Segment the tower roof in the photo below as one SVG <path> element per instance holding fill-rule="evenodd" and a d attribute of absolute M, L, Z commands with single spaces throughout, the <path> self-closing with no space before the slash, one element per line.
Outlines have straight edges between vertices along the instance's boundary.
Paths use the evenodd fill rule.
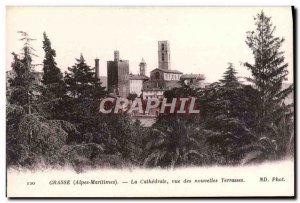
<path fill-rule="evenodd" d="M 140 63 L 140 64 L 144 63 L 145 64 L 146 63 L 144 59 L 143 57 Z"/>
<path fill-rule="evenodd" d="M 158 43 L 169 43 L 169 41 L 167 40 L 162 40 L 158 41 Z"/>

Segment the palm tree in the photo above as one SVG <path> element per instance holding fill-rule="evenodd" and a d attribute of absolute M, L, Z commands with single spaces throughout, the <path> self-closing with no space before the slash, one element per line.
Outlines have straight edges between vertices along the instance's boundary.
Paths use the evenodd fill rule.
<path fill-rule="evenodd" d="M 194 165 L 203 163 L 205 156 L 201 152 L 202 147 L 204 144 L 204 139 L 199 139 L 201 135 L 201 127 L 194 124 L 187 119 L 183 119 L 177 116 L 168 117 L 160 118 L 153 128 L 150 135 L 151 139 L 146 145 L 146 152 L 148 152 L 144 161 L 144 166 L 174 167 L 179 166 Z"/>

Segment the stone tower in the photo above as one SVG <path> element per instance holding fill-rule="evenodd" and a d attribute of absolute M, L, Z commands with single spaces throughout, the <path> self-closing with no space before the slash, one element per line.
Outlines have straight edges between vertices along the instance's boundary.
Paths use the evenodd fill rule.
<path fill-rule="evenodd" d="M 129 92 L 129 81 L 126 77 L 128 76 L 129 72 L 129 61 L 127 60 L 121 60 L 119 56 L 119 51 L 114 51 L 114 60 L 112 61 L 107 61 L 107 84 L 108 92 L 113 93 L 122 97 L 125 98 L 128 96 Z"/>
<path fill-rule="evenodd" d="M 171 70 L 170 52 L 169 42 L 167 41 L 158 41 L 158 57 L 159 69 L 166 69 Z"/>
<path fill-rule="evenodd" d="M 142 60 L 139 65 L 140 67 L 140 75 L 145 76 L 146 74 L 146 63 L 142 57 Z"/>
<path fill-rule="evenodd" d="M 117 50 L 115 51 L 114 52 L 114 61 L 117 62 L 120 60 L 119 55 L 119 51 Z"/>
<path fill-rule="evenodd" d="M 99 60 L 97 57 L 95 60 L 95 74 L 96 78 L 100 79 L 100 75 L 99 64 Z"/>

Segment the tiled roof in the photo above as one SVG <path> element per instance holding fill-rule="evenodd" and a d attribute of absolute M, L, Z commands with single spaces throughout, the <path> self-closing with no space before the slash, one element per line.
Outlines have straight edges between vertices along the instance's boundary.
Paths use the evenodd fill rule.
<path fill-rule="evenodd" d="M 174 73 L 181 74 L 183 73 L 177 70 L 161 69 L 157 68 L 151 71 L 152 72 L 157 70 L 168 73 Z"/>
<path fill-rule="evenodd" d="M 184 74 L 179 78 L 182 79 L 197 79 L 202 80 L 200 79 L 204 80 L 205 78 L 203 74 Z"/>
<path fill-rule="evenodd" d="M 158 84 L 156 81 L 148 81 L 144 83 L 143 87 L 143 91 L 156 90 L 161 90 L 165 91 L 166 90 L 170 90 L 176 87 L 179 87 L 180 85 L 179 81 L 164 81 Z"/>
<path fill-rule="evenodd" d="M 149 77 L 140 75 L 129 74 L 128 77 L 129 80 L 145 80 L 149 79 Z"/>

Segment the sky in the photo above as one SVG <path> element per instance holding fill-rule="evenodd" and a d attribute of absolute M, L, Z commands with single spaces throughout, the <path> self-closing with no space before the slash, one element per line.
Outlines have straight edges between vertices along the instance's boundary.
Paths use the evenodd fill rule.
<path fill-rule="evenodd" d="M 42 48 L 43 32 L 46 32 L 57 54 L 56 61 L 63 73 L 75 63 L 75 58 L 79 58 L 82 53 L 88 65 L 94 68 L 94 58 L 100 58 L 100 76 L 106 76 L 107 70 L 107 61 L 113 60 L 113 50 L 119 50 L 121 59 L 128 60 L 130 72 L 137 74 L 139 70 L 139 63 L 143 57 L 147 64 L 146 74 L 149 75 L 150 71 L 158 67 L 158 40 L 168 40 L 170 45 L 172 69 L 178 70 L 186 74 L 195 73 L 205 74 L 206 82 L 213 82 L 220 79 L 228 66 L 228 62 L 233 63 L 238 72 L 238 77 L 251 76 L 249 70 L 241 64 L 247 62 L 253 63 L 253 54 L 245 42 L 246 32 L 255 29 L 253 17 L 263 9 L 265 14 L 272 17 L 272 21 L 276 28 L 274 35 L 286 38 L 281 50 L 284 51 L 289 73 L 287 82 L 293 82 L 293 38 L 292 13 L 290 7 L 7 7 L 6 12 L 6 70 L 11 70 L 12 52 L 19 53 L 23 43 L 19 41 L 20 35 L 17 31 L 24 31 L 36 40 L 32 42 L 32 47 L 36 49 L 37 57 L 33 58 L 35 64 L 42 64 L 44 53 Z M 43 66 L 37 66 L 36 70 L 41 71 Z"/>

